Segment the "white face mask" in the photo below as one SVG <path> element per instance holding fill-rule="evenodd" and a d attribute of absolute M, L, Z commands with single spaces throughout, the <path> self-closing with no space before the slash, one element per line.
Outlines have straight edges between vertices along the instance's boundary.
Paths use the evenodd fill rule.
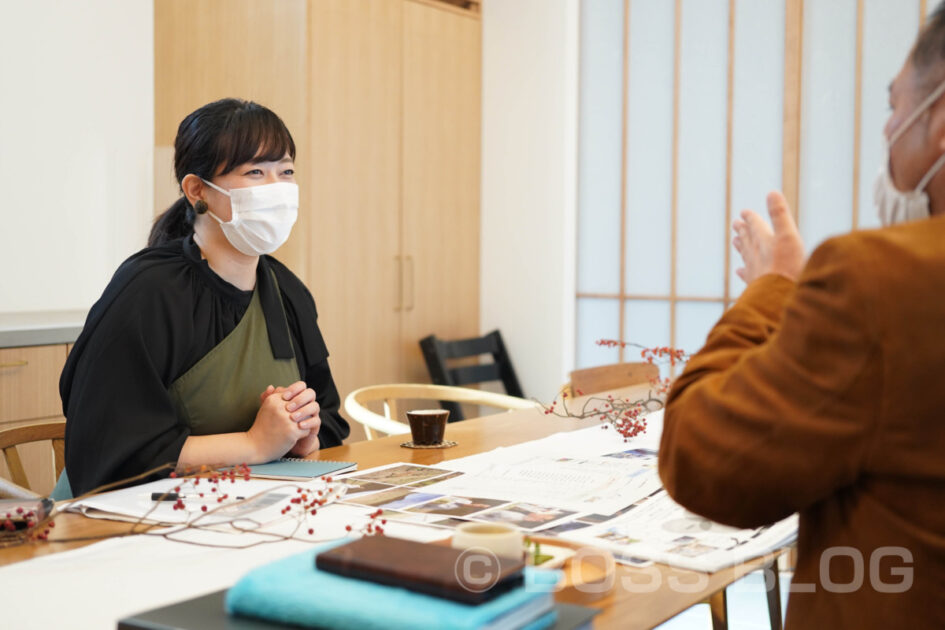
<path fill-rule="evenodd" d="M 893 133 L 889 139 L 885 141 L 885 159 L 876 178 L 874 186 L 874 202 L 882 225 L 886 226 L 928 218 L 930 214 L 929 199 L 924 189 L 945 163 L 945 153 L 938 159 L 920 181 L 914 191 L 901 192 L 894 185 L 890 172 L 890 148 L 919 117 L 927 109 L 945 93 L 945 82 L 942 82 Z"/>
<path fill-rule="evenodd" d="M 230 243 L 243 254 L 257 256 L 271 253 L 285 243 L 298 216 L 299 196 L 298 184 L 288 182 L 281 182 L 243 188 L 238 188 L 227 191 L 206 180 L 202 180 L 209 186 L 230 197 L 232 216 L 230 222 L 224 222 L 212 212 L 207 212 L 219 223 L 224 234 Z"/>

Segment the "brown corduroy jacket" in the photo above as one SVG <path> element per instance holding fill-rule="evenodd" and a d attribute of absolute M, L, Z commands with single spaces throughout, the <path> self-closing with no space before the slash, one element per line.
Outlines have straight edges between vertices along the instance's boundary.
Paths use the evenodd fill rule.
<path fill-rule="evenodd" d="M 814 252 L 797 283 L 772 274 L 753 281 L 712 330 L 703 349 L 693 356 L 669 393 L 660 453 L 660 474 L 669 494 L 688 509 L 725 524 L 747 527 L 773 522 L 799 511 L 798 561 L 787 609 L 787 628 L 945 628 L 945 217 L 885 229 L 860 232 L 829 240 Z"/>

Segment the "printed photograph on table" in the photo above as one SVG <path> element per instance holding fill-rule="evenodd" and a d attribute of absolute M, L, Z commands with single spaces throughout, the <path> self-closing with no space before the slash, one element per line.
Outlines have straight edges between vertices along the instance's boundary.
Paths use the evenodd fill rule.
<path fill-rule="evenodd" d="M 446 518 L 446 519 L 431 521 L 429 524 L 453 529 L 470 521 L 457 518 L 450 518 Z"/>
<path fill-rule="evenodd" d="M 604 457 L 619 459 L 628 459 L 635 460 L 640 464 L 652 468 L 657 468 L 657 451 L 650 449 L 637 448 L 605 455 Z"/>
<path fill-rule="evenodd" d="M 667 552 L 692 558 L 697 557 L 710 552 L 717 551 L 718 548 L 706 545 L 694 540 L 690 540 L 670 549 Z"/>
<path fill-rule="evenodd" d="M 346 496 L 349 497 L 356 495 L 390 489 L 394 486 L 387 484 L 379 483 L 371 481 L 348 478 L 341 481 L 347 487 Z"/>
<path fill-rule="evenodd" d="M 469 516 L 487 509 L 496 507 L 507 503 L 507 501 L 490 499 L 446 496 L 409 509 L 410 512 L 436 513 L 447 516 L 460 517 Z"/>
<path fill-rule="evenodd" d="M 402 510 L 407 508 L 443 496 L 438 494 L 414 492 L 411 488 L 395 488 L 391 490 L 370 494 L 349 502 L 384 509 Z"/>
<path fill-rule="evenodd" d="M 454 472 L 446 470 L 406 464 L 395 465 L 395 466 L 346 478 L 351 480 L 371 481 L 388 484 L 393 486 L 410 484 L 442 476 Z"/>
<path fill-rule="evenodd" d="M 451 479 L 462 475 L 464 473 L 458 472 L 451 472 L 451 473 L 428 479 L 408 484 L 409 487 L 417 488 L 427 486 Z"/>
<path fill-rule="evenodd" d="M 610 542 L 623 545 L 628 545 L 639 541 L 640 540 L 629 536 L 617 529 L 609 529 L 602 533 L 598 534 L 597 538 Z"/>
<path fill-rule="evenodd" d="M 541 530 L 541 535 L 554 536 L 567 532 L 589 527 L 592 523 L 584 522 L 580 520 L 575 520 L 573 521 L 568 521 L 547 529 Z"/>
<path fill-rule="evenodd" d="M 599 524 L 618 517 L 635 508 L 646 499 L 644 499 L 636 503 L 630 505 L 610 515 L 598 514 L 589 514 L 579 517 L 578 521 L 590 524 Z"/>
<path fill-rule="evenodd" d="M 442 527 L 444 526 L 437 522 L 441 519 L 440 515 L 433 514 L 415 513 L 391 510 L 383 510 L 379 519 L 404 523 Z"/>
<path fill-rule="evenodd" d="M 557 508 L 542 506 L 526 503 L 512 503 L 505 506 L 477 514 L 474 519 L 491 522 L 501 522 L 510 524 L 526 530 L 533 530 L 550 525 L 555 522 L 573 516 L 576 512 Z"/>

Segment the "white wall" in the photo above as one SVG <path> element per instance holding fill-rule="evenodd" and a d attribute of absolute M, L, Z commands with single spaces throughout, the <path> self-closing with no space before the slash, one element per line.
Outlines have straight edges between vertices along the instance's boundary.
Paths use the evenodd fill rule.
<path fill-rule="evenodd" d="M 577 167 L 577 137 L 579 0 L 503 0 L 483 3 L 483 114 L 481 272 L 481 324 L 483 331 L 500 328 L 527 396 L 550 401 L 574 365 L 575 224 Z"/>
<path fill-rule="evenodd" d="M 154 101 L 153 54 L 153 5 L 151 0 L 0 0 L 0 166 L 0 249 L 3 265 L 0 274 L 0 313 L 42 310 L 87 309 L 98 297 L 120 261 L 145 245 L 152 210 Z"/>

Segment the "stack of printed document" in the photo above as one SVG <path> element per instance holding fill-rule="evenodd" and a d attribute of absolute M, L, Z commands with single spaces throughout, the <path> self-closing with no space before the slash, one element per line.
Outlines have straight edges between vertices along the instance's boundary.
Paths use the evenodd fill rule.
<path fill-rule="evenodd" d="M 467 521 L 511 523 L 533 536 L 549 536 L 611 550 L 620 561 L 639 566 L 654 562 L 710 573 L 783 548 L 795 541 L 797 530 L 796 515 L 767 526 L 745 530 L 724 526 L 687 511 L 668 496 L 661 484 L 656 468 L 661 414 L 650 415 L 651 432 L 626 444 L 617 434 L 594 427 L 553 436 L 465 458 L 444 462 L 434 467 L 403 463 L 390 464 L 340 478 L 348 486 L 343 502 L 383 510 L 383 519 L 452 529 Z"/>

